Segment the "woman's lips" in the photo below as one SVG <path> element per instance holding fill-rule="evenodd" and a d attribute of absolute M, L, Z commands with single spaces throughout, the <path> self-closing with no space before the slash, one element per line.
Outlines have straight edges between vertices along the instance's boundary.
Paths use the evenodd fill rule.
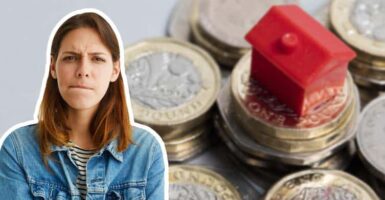
<path fill-rule="evenodd" d="M 70 88 L 79 89 L 83 89 L 92 90 L 92 88 L 86 86 L 76 85 L 74 86 L 70 86 Z"/>

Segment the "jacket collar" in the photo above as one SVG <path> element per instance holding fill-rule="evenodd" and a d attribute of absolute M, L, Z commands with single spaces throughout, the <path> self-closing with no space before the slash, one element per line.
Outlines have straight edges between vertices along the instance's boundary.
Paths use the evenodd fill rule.
<path fill-rule="evenodd" d="M 97 154 L 98 155 L 102 155 L 104 151 L 108 151 L 115 159 L 121 162 L 123 162 L 123 154 L 122 152 L 118 152 L 117 149 L 118 142 L 117 138 L 115 138 L 100 150 Z M 67 151 L 69 150 L 67 146 L 63 145 L 64 146 L 51 145 L 51 150 L 52 152 L 59 151 Z"/>

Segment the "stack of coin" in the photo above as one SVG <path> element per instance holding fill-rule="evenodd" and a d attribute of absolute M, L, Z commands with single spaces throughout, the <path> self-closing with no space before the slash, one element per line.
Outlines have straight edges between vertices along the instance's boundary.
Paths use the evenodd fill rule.
<path fill-rule="evenodd" d="M 207 53 L 197 46 L 188 43 L 167 38 L 160 38 L 146 40 L 127 47 L 125 51 L 125 61 L 127 81 L 129 88 L 135 120 L 152 128 L 162 137 L 165 142 L 170 157 L 170 161 L 182 161 L 191 157 L 202 151 L 208 144 L 207 135 L 210 131 L 210 126 L 206 125 L 212 118 L 213 108 L 212 108 L 220 88 L 220 75 L 219 68 L 214 60 Z"/>
<path fill-rule="evenodd" d="M 178 0 L 174 7 L 169 19 L 166 32 L 168 36 L 179 40 L 186 41 L 192 41 L 192 32 L 190 24 L 190 20 L 192 16 L 194 8 L 197 4 L 196 0 Z M 330 0 L 320 0 L 316 2 L 312 2 L 305 0 L 301 0 L 300 3 L 301 7 L 305 9 L 308 13 L 318 20 L 320 23 L 326 27 L 329 27 L 329 4 Z M 255 4 L 261 4 L 263 9 L 268 9 L 269 5 L 283 3 L 296 3 L 298 2 L 293 0 L 289 1 L 285 1 L 284 0 L 271 2 L 272 1 L 251 1 Z M 220 60 L 226 60 L 226 56 L 221 56 L 222 54 L 227 55 L 228 48 L 222 48 L 222 49 L 215 51 L 215 49 L 209 52 L 214 52 L 213 55 L 217 55 L 214 53 L 219 51 L 222 53 L 218 53 L 217 60 L 221 63 L 225 63 Z M 222 80 L 222 86 L 228 78 L 230 73 L 230 68 L 221 68 Z M 195 41 L 204 48 L 210 50 L 209 41 L 216 41 L 209 38 L 203 38 L 201 42 Z M 236 12 L 244 7 L 243 3 L 236 7 L 232 6 L 228 6 L 230 11 L 232 12 Z M 200 2 L 203 4 L 209 4 L 212 6 L 216 6 L 213 4 L 221 5 L 221 1 L 214 1 L 212 2 Z M 223 37 L 226 41 L 226 37 L 231 39 L 230 36 L 218 36 L 213 32 L 213 37 L 219 38 L 216 40 L 223 41 L 219 39 Z M 233 65 L 239 58 L 237 55 L 234 61 L 229 62 Z M 222 23 L 223 24 L 215 24 L 214 29 L 216 25 L 220 28 L 226 25 Z M 260 5 L 254 12 L 261 12 L 261 7 Z M 243 34 L 238 36 L 231 36 L 232 37 L 237 37 L 243 39 Z M 216 21 L 218 16 L 214 16 L 213 20 Z M 231 11 L 231 9 L 235 9 L 235 8 L 239 10 Z M 227 11 L 225 14 L 231 15 Z M 198 33 L 202 29 L 197 29 Z M 203 15 L 202 20 L 206 19 Z M 236 2 L 227 2 L 232 3 L 236 4 Z M 243 10 L 241 13 L 246 14 Z M 203 33 L 202 37 L 206 36 Z M 249 48 L 247 44 L 244 45 Z M 218 48 L 223 46 L 221 44 Z M 236 19 L 239 20 L 244 20 L 242 19 Z M 209 19 L 205 20 L 208 21 Z"/>
<path fill-rule="evenodd" d="M 192 40 L 204 48 L 221 64 L 232 67 L 251 47 L 244 38 L 245 34 L 251 29 L 268 10 L 273 5 L 292 3 L 297 3 L 297 0 L 261 0 L 257 1 L 253 0 L 233 1 L 215 0 L 217 1 L 195 0 L 191 18 L 190 25 L 192 33 Z"/>
<path fill-rule="evenodd" d="M 326 170 L 307 170 L 298 172 L 285 176 L 280 180 L 269 190 L 265 196 L 265 200 L 276 200 L 289 199 L 293 200 L 306 199 L 339 199 L 362 200 L 381 200 L 372 189 L 365 183 L 353 176 L 341 171 L 335 170 Z"/>
<path fill-rule="evenodd" d="M 209 124 L 203 125 L 191 130 L 191 132 L 186 132 L 183 136 L 172 138 L 163 138 L 168 156 L 169 161 L 178 162 L 182 162 L 196 155 L 204 150 L 208 147 L 210 139 L 209 135 L 212 129 L 211 129 Z"/>
<path fill-rule="evenodd" d="M 232 183 L 231 183 L 219 174 L 213 171 L 203 167 L 190 165 L 175 165 L 169 167 L 169 199 L 172 200 L 199 200 L 203 199 L 212 200 L 218 199 L 229 200 L 241 200 L 241 197 L 239 193 Z"/>
<path fill-rule="evenodd" d="M 384 122 L 385 116 L 385 96 L 383 96 L 375 99 L 368 104 L 364 109 L 361 116 L 357 133 L 357 142 L 359 151 L 359 155 L 364 165 L 373 177 L 371 182 L 376 186 L 377 190 L 384 192 L 385 178 L 385 148 L 384 144 L 385 134 L 385 126 Z"/>
<path fill-rule="evenodd" d="M 227 145 L 241 161 L 251 166 L 281 169 L 292 169 L 296 167 L 313 167 L 336 168 L 341 169 L 347 166 L 354 152 L 349 146 L 349 142 L 353 139 L 357 125 L 360 104 L 358 100 L 358 92 L 349 75 L 348 74 L 344 88 L 336 97 L 319 108 L 309 115 L 299 118 L 291 111 L 282 104 L 277 104 L 277 99 L 271 96 L 261 87 L 250 78 L 250 68 L 251 54 L 247 53 L 238 63 L 232 72 L 231 79 L 221 91 L 217 100 L 219 115 L 216 119 L 216 126 L 219 130 L 219 134 L 223 138 Z"/>
<path fill-rule="evenodd" d="M 194 9 L 193 9 L 196 4 L 195 0 L 178 0 L 175 5 L 169 18 L 166 31 L 166 34 L 171 37 L 180 40 L 187 41 L 191 41 L 191 28 L 189 22 Z M 330 13 L 329 15 L 330 7 L 330 0 L 319 0 L 315 2 L 306 0 L 298 0 L 285 1 L 281 0 L 282 1 L 269 2 L 271 1 L 262 2 L 264 1 L 256 2 L 254 3 L 259 3 L 266 7 L 266 6 L 275 4 L 292 3 L 298 4 L 299 1 L 299 5 L 317 20 L 325 27 L 330 27 Z M 229 6 L 229 10 L 233 9 L 236 7 Z M 259 13 L 260 9 L 259 8 L 254 11 Z M 219 1 L 218 5 L 222 3 Z M 242 8 L 242 5 L 238 6 Z M 203 3 L 208 3 L 207 1 Z M 231 12 L 236 12 L 235 10 Z"/>
<path fill-rule="evenodd" d="M 385 8 L 382 0 L 336 0 L 332 2 L 331 11 L 331 20 L 332 28 L 337 35 L 341 38 L 357 52 L 357 56 L 355 60 L 351 62 L 349 68 L 356 83 L 362 87 L 361 91 L 364 93 L 377 93 L 374 91 L 385 91 L 385 36 L 384 32 Z M 364 103 L 368 102 L 366 94 L 362 94 Z M 374 98 L 378 95 L 376 95 L 371 98 Z"/>
<path fill-rule="evenodd" d="M 345 136 L 345 133 L 351 126 L 357 113 L 354 109 L 355 107 L 354 91 L 355 87 L 349 75 L 347 78 L 344 86 L 341 91 L 336 91 L 337 95 L 332 99 L 315 109 L 309 114 L 299 118 L 292 110 L 288 108 L 251 78 L 250 77 L 250 70 L 251 62 L 250 53 L 237 64 L 231 75 L 231 96 L 234 108 L 238 112 L 234 115 L 237 121 L 248 134 L 261 144 L 277 150 L 289 153 L 303 153 L 321 150 L 335 143 Z"/>

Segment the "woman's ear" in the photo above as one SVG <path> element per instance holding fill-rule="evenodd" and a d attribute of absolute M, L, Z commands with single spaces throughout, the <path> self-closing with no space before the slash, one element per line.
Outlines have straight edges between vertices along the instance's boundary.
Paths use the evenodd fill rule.
<path fill-rule="evenodd" d="M 50 61 L 50 73 L 53 79 L 56 79 L 57 78 L 56 73 L 56 67 L 54 61 L 53 56 L 51 56 Z"/>
<path fill-rule="evenodd" d="M 119 75 L 120 71 L 120 61 L 117 61 L 113 63 L 113 69 L 110 81 L 113 82 L 115 82 L 117 79 Z"/>

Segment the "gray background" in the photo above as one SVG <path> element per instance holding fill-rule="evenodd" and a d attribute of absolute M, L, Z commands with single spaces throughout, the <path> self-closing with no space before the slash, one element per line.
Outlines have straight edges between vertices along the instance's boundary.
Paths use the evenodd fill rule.
<path fill-rule="evenodd" d="M 0 48 L 1 71 L 0 76 L 0 136 L 2 136 L 8 128 L 18 123 L 33 119 L 35 105 L 38 98 L 45 69 L 46 53 L 46 48 L 49 36 L 56 23 L 63 17 L 72 11 L 84 8 L 96 8 L 107 14 L 117 27 L 122 37 L 123 42 L 125 46 L 140 40 L 151 37 L 163 36 L 165 33 L 168 17 L 172 10 L 174 3 L 178 0 L 135 0 L 115 1 L 107 0 L 103 1 L 99 0 L 90 1 L 60 0 L 39 0 L 27 1 L 13 0 L 0 3 L 0 23 L 1 27 Z"/>
<path fill-rule="evenodd" d="M 125 46 L 132 43 L 151 37 L 164 36 L 168 19 L 173 7 L 178 0 L 127 0 L 123 1 L 111 0 L 106 1 L 98 0 L 89 1 L 83 0 L 40 0 L 26 1 L 14 0 L 0 3 L 0 22 L 1 28 L 0 35 L 0 64 L 1 68 L 0 79 L 0 137 L 12 126 L 18 123 L 33 119 L 34 110 L 39 94 L 45 70 L 46 60 L 46 48 L 49 36 L 56 23 L 63 17 L 72 11 L 84 8 L 96 8 L 107 14 L 117 27 L 122 37 L 123 42 Z M 299 0 L 301 5 L 307 10 L 311 11 L 329 0 Z"/>

